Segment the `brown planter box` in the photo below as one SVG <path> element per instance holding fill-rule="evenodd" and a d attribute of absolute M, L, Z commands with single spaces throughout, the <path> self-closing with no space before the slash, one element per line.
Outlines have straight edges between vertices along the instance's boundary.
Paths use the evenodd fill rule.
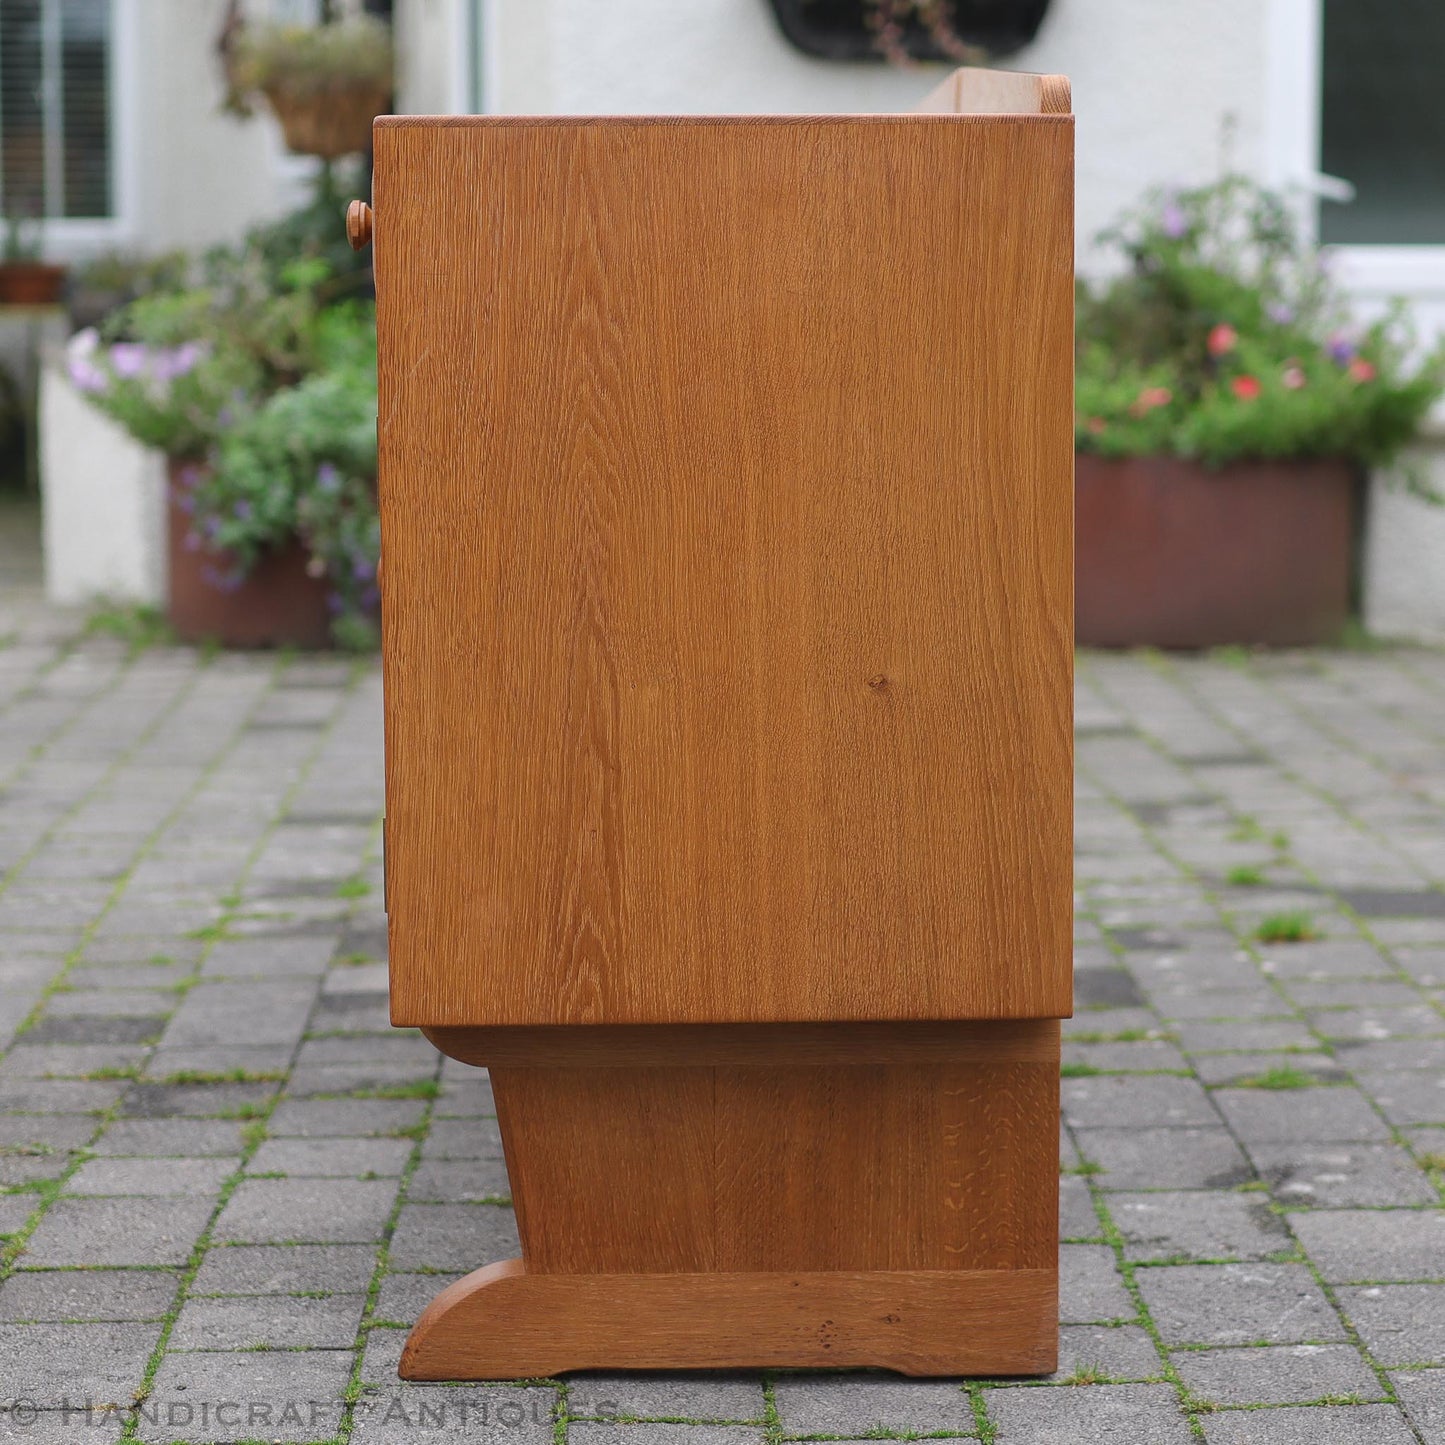
<path fill-rule="evenodd" d="M 229 554 L 206 547 L 190 548 L 191 519 L 179 502 L 183 487 L 180 478 L 185 465 L 172 461 L 168 503 L 168 560 L 169 566 L 168 621 L 180 641 L 194 643 L 212 641 L 231 648 L 286 646 L 308 649 L 324 648 L 331 642 L 331 621 L 325 581 L 307 574 L 308 554 L 298 540 L 267 556 L 239 583 L 228 587 L 219 580 L 234 572 L 235 562 Z"/>
<path fill-rule="evenodd" d="M 1111 459 L 1080 453 L 1076 473 L 1076 635 L 1079 645 L 1107 647 L 1148 646 L 1189 649 L 1226 645 L 1309 645 L 1337 642 L 1350 613 L 1358 488 L 1356 468 L 1344 460 L 1238 462 L 1217 470 L 1174 457 Z"/>
<path fill-rule="evenodd" d="M 57 302 L 62 293 L 67 272 L 64 266 L 40 262 L 0 262 L 0 304 L 19 305 L 49 305 Z"/>

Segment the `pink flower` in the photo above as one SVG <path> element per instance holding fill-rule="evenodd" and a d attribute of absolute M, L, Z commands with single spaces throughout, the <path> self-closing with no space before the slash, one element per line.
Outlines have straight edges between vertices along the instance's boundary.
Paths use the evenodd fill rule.
<path fill-rule="evenodd" d="M 1252 401 L 1260 396 L 1262 389 L 1261 384 L 1258 379 L 1250 375 L 1243 375 L 1233 379 L 1231 383 L 1231 389 L 1236 397 L 1242 400 Z"/>
<path fill-rule="evenodd" d="M 1291 364 L 1286 366 L 1282 374 L 1282 383 L 1288 389 L 1295 390 L 1303 388 L 1307 383 L 1307 378 L 1303 370 L 1297 364 Z"/>
<path fill-rule="evenodd" d="M 1094 416 L 1087 419 L 1086 424 L 1086 429 L 1092 434 L 1099 435 L 1106 429 L 1106 423 L 1102 417 Z"/>
<path fill-rule="evenodd" d="M 1131 414 L 1136 417 L 1141 417 L 1154 408 L 1167 405 L 1172 399 L 1172 391 L 1165 387 L 1144 388 L 1129 409 Z"/>
<path fill-rule="evenodd" d="M 1358 384 L 1373 380 L 1378 374 L 1373 364 L 1362 358 L 1357 357 L 1348 364 L 1347 374 L 1351 380 Z"/>
<path fill-rule="evenodd" d="M 1233 327 L 1225 323 L 1221 323 L 1214 326 L 1208 334 L 1206 345 L 1210 356 L 1220 357 L 1232 350 L 1238 342 L 1238 334 Z"/>

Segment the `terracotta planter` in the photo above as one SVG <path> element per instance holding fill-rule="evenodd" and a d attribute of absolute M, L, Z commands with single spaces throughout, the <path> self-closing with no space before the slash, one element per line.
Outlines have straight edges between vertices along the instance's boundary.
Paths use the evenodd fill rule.
<path fill-rule="evenodd" d="M 172 461 L 168 506 L 169 623 L 181 642 L 213 641 L 231 648 L 286 646 L 313 649 L 328 647 L 331 637 L 326 583 L 307 574 L 308 555 L 298 540 L 265 557 L 248 575 L 233 583 L 236 567 L 230 555 L 204 546 L 187 545 L 192 533 L 191 518 L 182 505 L 186 465 Z"/>
<path fill-rule="evenodd" d="M 7 262 L 0 265 L 0 304 L 19 305 L 52 305 L 58 301 L 62 293 L 67 272 L 64 266 L 38 262 Z"/>
<path fill-rule="evenodd" d="M 1240 462 L 1215 470 L 1178 458 L 1105 459 L 1081 453 L 1076 460 L 1076 636 L 1080 645 L 1110 647 L 1143 646 L 1188 649 L 1227 645 L 1309 645 L 1336 642 L 1350 614 L 1358 492 L 1356 468 L 1342 460 Z"/>

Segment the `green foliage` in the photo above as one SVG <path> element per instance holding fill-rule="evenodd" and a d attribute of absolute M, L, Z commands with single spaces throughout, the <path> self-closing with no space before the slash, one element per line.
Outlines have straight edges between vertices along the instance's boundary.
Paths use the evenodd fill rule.
<path fill-rule="evenodd" d="M 1319 1082 L 1313 1075 L 1290 1066 L 1272 1067 L 1258 1075 L 1246 1077 L 1237 1081 L 1235 1086 L 1269 1090 L 1291 1090 L 1312 1087 Z"/>
<path fill-rule="evenodd" d="M 1103 287 L 1079 286 L 1077 316 L 1077 446 L 1111 457 L 1174 454 L 1218 466 L 1237 459 L 1340 457 L 1371 465 L 1387 463 L 1416 435 L 1423 419 L 1445 387 L 1445 345 L 1420 358 L 1400 306 L 1368 325 L 1355 325 L 1330 278 L 1327 255 L 1304 244 L 1285 199 L 1237 175 L 1209 186 L 1177 193 L 1158 192 L 1099 239 L 1122 252 L 1129 268 Z"/>
<path fill-rule="evenodd" d="M 1226 872 L 1225 881 L 1229 886 L 1238 887 L 1251 887 L 1258 886 L 1264 883 L 1265 877 L 1263 870 L 1255 865 L 1237 865 L 1232 867 Z"/>
<path fill-rule="evenodd" d="M 317 205 L 250 235 L 239 248 L 213 250 L 117 311 L 100 330 L 83 331 L 70 343 L 70 375 L 77 386 L 142 442 L 190 464 L 180 469 L 179 504 L 193 517 L 188 546 L 218 554 L 213 580 L 221 589 L 237 585 L 263 557 L 299 538 L 310 554 L 312 574 L 327 579 L 336 616 L 333 632 L 344 646 L 374 645 L 377 590 L 375 303 L 358 295 L 367 277 L 346 245 L 335 210 Z"/>
<path fill-rule="evenodd" d="M 1319 936 L 1309 915 L 1301 911 L 1291 911 L 1268 916 L 1258 924 L 1255 937 L 1264 943 L 1279 943 L 1307 941 Z"/>
<path fill-rule="evenodd" d="M 339 84 L 366 82 L 389 86 L 392 77 L 393 55 L 390 26 L 368 15 L 352 15 L 334 23 L 317 26 L 290 24 L 259 24 L 246 27 L 239 44 L 234 79 L 237 90 L 282 91 L 292 95 L 323 94 Z"/>

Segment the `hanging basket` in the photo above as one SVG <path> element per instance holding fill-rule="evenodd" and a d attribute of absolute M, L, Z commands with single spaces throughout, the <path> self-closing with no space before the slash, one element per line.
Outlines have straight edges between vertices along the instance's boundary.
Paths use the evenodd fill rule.
<path fill-rule="evenodd" d="M 336 83 L 327 89 L 311 89 L 302 94 L 275 85 L 264 92 L 282 127 L 286 145 L 291 152 L 331 160 L 370 149 L 373 118 L 389 109 L 390 84 L 375 81 Z"/>

